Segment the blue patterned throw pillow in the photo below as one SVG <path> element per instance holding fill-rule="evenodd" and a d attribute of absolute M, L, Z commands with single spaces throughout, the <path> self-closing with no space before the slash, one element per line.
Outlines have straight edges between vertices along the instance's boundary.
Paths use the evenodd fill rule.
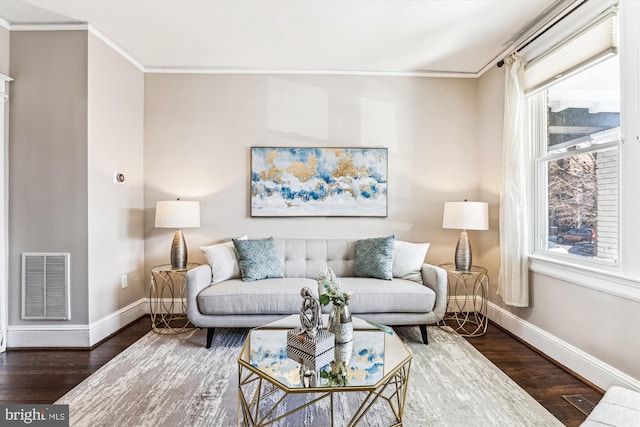
<path fill-rule="evenodd" d="M 271 278 L 279 278 L 283 277 L 283 271 L 277 253 L 273 238 L 250 240 L 243 240 L 233 239 L 233 243 L 237 251 L 239 267 L 243 281 L 253 281 Z"/>
<path fill-rule="evenodd" d="M 395 235 L 383 238 L 374 238 L 356 241 L 355 248 L 355 253 L 354 270 L 355 276 L 362 277 L 369 277 L 390 280 L 392 279 L 393 264 L 394 246 Z"/>

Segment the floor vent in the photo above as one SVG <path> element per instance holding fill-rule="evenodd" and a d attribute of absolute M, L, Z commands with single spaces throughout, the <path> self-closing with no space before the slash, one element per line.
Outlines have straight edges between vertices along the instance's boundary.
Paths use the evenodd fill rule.
<path fill-rule="evenodd" d="M 22 253 L 22 319 L 29 320 L 35 319 L 66 320 L 70 319 L 70 295 L 69 290 L 70 280 L 69 276 L 70 268 L 70 253 Z"/>
<path fill-rule="evenodd" d="M 585 415 L 589 415 L 595 406 L 593 403 L 586 399 L 583 395 L 576 394 L 574 395 L 562 395 L 560 396 L 581 412 Z"/>

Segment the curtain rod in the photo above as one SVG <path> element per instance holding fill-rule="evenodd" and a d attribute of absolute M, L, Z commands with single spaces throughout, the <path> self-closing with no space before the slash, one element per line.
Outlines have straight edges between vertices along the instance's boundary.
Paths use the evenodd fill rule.
<path fill-rule="evenodd" d="M 525 42 L 523 45 L 516 49 L 516 52 L 519 52 L 524 49 L 540 37 L 559 23 L 578 9 L 582 6 L 587 3 L 588 0 L 584 0 L 569 12 L 565 14 L 556 21 L 541 32 Z M 504 58 L 496 64 L 499 69 L 504 65 Z"/>

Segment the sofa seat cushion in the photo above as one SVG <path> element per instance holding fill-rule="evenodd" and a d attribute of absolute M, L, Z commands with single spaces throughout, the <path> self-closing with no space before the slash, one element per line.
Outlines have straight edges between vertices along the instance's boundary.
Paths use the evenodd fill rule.
<path fill-rule="evenodd" d="M 365 313 L 423 313 L 432 311 L 434 307 L 436 296 L 434 291 L 428 287 L 410 280 L 398 279 L 387 280 L 367 278 L 341 277 L 340 281 L 344 290 L 352 293 L 349 307 L 352 314 Z"/>
<path fill-rule="evenodd" d="M 218 315 L 227 314 L 292 314 L 299 313 L 303 300 L 300 294 L 301 288 L 307 286 L 317 298 L 317 280 L 302 278 L 276 278 L 250 282 L 246 282 L 237 279 L 224 281 L 210 286 L 201 291 L 197 298 L 199 310 L 203 314 L 214 314 Z"/>

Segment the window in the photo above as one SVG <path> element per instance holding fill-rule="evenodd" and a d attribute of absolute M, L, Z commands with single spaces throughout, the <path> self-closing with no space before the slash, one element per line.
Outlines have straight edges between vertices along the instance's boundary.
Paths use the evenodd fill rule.
<path fill-rule="evenodd" d="M 530 107 L 538 111 L 540 116 L 533 133 L 535 150 L 535 193 L 534 202 L 537 227 L 536 234 L 536 251 L 562 255 L 570 258 L 614 264 L 619 261 L 619 161 L 620 129 L 620 88 L 618 55 L 595 64 L 590 64 L 568 78 L 550 85 L 546 89 L 531 96 Z"/>
<path fill-rule="evenodd" d="M 529 267 L 534 272 L 640 303 L 640 167 L 640 68 L 640 28 L 637 24 L 640 2 L 622 2 L 605 10 L 604 1 L 587 3 L 521 52 L 524 64 L 524 86 L 528 110 L 526 114 L 531 157 L 527 175 L 530 180 L 530 213 L 535 222 L 531 228 Z M 618 44 L 618 20 L 620 25 L 620 39 Z"/>

